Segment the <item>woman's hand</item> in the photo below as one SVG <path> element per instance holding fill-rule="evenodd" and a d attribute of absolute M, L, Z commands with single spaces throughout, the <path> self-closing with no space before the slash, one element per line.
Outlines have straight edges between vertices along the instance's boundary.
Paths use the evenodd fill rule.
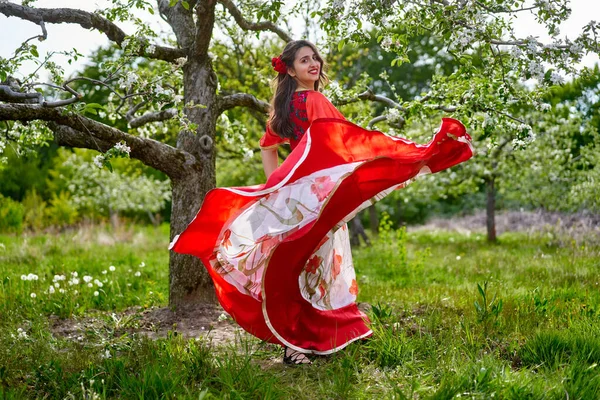
<path fill-rule="evenodd" d="M 265 173 L 267 179 L 278 166 L 278 158 L 277 147 L 274 148 L 261 150 L 261 154 L 263 166 Z"/>

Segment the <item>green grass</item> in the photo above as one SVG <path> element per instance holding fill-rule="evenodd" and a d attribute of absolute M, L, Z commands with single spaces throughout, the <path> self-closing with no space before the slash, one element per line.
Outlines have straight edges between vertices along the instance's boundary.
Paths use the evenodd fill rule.
<path fill-rule="evenodd" d="M 137 333 L 124 333 L 124 326 L 135 326 L 135 319 L 119 319 L 110 315 L 131 307 L 166 306 L 168 295 L 168 226 L 158 228 L 133 226 L 115 231 L 99 228 L 53 235 L 21 236 L 0 236 L 0 398 L 153 398 L 304 399 L 491 399 L 600 399 L 600 248 L 579 246 L 557 247 L 549 238 L 510 234 L 501 236 L 498 244 L 488 244 L 482 235 L 464 235 L 441 231 L 422 232 L 384 231 L 371 247 L 356 248 L 354 258 L 360 289 L 359 300 L 372 303 L 373 338 L 353 345 L 332 356 L 316 358 L 314 366 L 293 368 L 274 361 L 283 353 L 278 347 L 244 337 L 238 343 L 218 348 L 205 340 L 186 340 L 172 331 L 165 339 L 151 340 Z M 54 314 L 62 318 L 94 315 L 104 321 L 100 328 L 86 331 L 80 338 L 67 339 L 51 335 L 49 317 Z M 55 274 L 65 276 L 49 294 Z M 75 271 L 80 283 L 68 285 Z M 37 274 L 38 280 L 21 280 L 29 274 Z M 90 275 L 92 287 L 82 277 Z"/>

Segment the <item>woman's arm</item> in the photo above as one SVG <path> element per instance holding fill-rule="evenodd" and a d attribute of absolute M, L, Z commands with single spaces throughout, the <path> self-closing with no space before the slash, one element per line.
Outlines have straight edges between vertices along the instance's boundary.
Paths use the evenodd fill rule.
<path fill-rule="evenodd" d="M 262 162 L 266 177 L 268 179 L 272 173 L 278 166 L 278 157 L 277 148 L 262 149 L 261 152 Z"/>

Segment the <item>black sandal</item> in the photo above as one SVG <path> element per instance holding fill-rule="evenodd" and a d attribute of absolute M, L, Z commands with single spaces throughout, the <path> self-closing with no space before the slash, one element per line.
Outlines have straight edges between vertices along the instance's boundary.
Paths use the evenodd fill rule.
<path fill-rule="evenodd" d="M 284 347 L 284 352 L 283 363 L 290 365 L 311 365 L 312 361 L 308 357 L 307 355 L 301 352 L 293 350 L 288 347 Z M 292 351 L 288 355 L 288 349 Z"/>

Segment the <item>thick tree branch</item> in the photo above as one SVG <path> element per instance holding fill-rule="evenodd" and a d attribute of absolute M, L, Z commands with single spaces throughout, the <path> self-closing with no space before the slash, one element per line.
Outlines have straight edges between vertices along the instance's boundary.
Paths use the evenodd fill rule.
<path fill-rule="evenodd" d="M 190 2 L 190 10 L 185 9 L 180 1 L 175 6 L 170 6 L 170 0 L 158 0 L 158 5 L 159 11 L 166 19 L 175 34 L 179 46 L 185 49 L 189 49 L 193 46 L 194 40 L 195 24 L 193 19 L 193 15 L 191 10 L 195 2 Z"/>
<path fill-rule="evenodd" d="M 151 122 L 156 122 L 163 121 L 171 119 L 177 115 L 177 109 L 168 109 L 158 112 L 151 112 L 135 118 L 128 118 L 129 125 L 133 128 L 136 128 Z"/>
<path fill-rule="evenodd" d="M 87 148 L 104 152 L 118 142 L 123 140 L 131 149 L 130 157 L 140 160 L 145 164 L 163 172 L 173 179 L 179 179 L 184 177 L 190 168 L 198 171 L 202 169 L 201 163 L 190 154 L 163 143 L 150 139 L 134 136 L 80 115 L 66 112 L 60 109 L 43 107 L 38 105 L 14 104 L 0 104 L 0 121 L 25 121 L 42 120 L 54 123 L 51 127 L 58 133 L 57 140 L 59 144 Z M 57 128 L 60 124 L 64 128 Z"/>
<path fill-rule="evenodd" d="M 219 100 L 219 113 L 235 107 L 248 107 L 266 114 L 270 111 L 270 104 L 264 101 L 259 100 L 254 96 L 249 94 L 241 93 L 221 97 Z"/>
<path fill-rule="evenodd" d="M 215 19 L 215 12 L 216 0 L 200 0 L 195 7 L 197 18 L 194 50 L 198 56 L 203 57 L 207 55 L 210 43 L 211 42 Z"/>
<path fill-rule="evenodd" d="M 286 42 L 289 42 L 293 40 L 291 36 L 284 31 L 273 23 L 269 21 L 265 21 L 257 23 L 253 23 L 245 19 L 240 11 L 233 2 L 232 0 L 218 0 L 229 12 L 233 17 L 238 25 L 244 30 L 257 31 L 270 31 L 276 34 L 283 40 Z"/>
<path fill-rule="evenodd" d="M 0 2 L 0 12 L 8 17 L 17 17 L 41 25 L 44 23 L 68 23 L 77 24 L 86 29 L 96 29 L 102 32 L 111 40 L 121 45 L 126 37 L 125 32 L 115 24 L 102 16 L 92 13 L 77 9 L 61 8 L 52 9 L 44 8 L 33 8 L 6 2 Z M 161 46 L 154 46 L 152 53 L 145 51 L 149 44 L 147 40 L 142 40 L 142 45 L 139 54 L 151 58 L 159 59 L 171 62 L 181 57 L 186 56 L 184 50 Z"/>

